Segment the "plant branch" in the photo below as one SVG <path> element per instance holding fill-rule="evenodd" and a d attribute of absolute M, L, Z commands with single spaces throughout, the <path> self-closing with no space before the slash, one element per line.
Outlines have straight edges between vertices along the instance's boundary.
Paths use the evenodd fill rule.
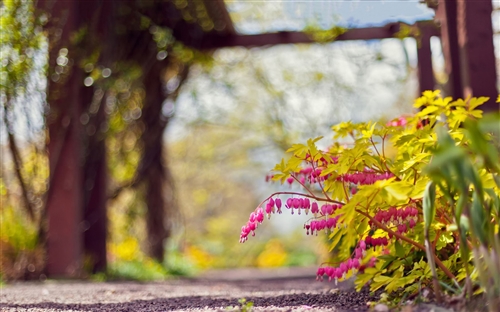
<path fill-rule="evenodd" d="M 314 194 L 305 184 L 301 183 L 295 175 L 291 174 L 291 177 L 295 179 L 293 180 L 295 180 L 310 194 L 314 196 Z"/>
<path fill-rule="evenodd" d="M 313 199 L 317 201 L 328 202 L 337 203 L 335 204 L 345 205 L 342 202 L 324 198 L 319 197 L 302 193 L 296 192 L 275 192 L 262 201 L 258 206 L 259 207 L 261 206 L 267 201 L 271 198 L 277 195 L 293 195 L 305 197 Z"/>
<path fill-rule="evenodd" d="M 386 159 L 385 152 L 385 139 L 387 135 L 387 132 L 382 138 L 382 153 L 384 161 L 385 163 L 385 157 Z"/>
<path fill-rule="evenodd" d="M 4 114 L 3 114 L 5 126 L 7 128 L 7 132 L 9 143 L 10 150 L 14 165 L 15 174 L 20 184 L 24 206 L 31 220 L 31 221 L 35 221 L 35 215 L 33 207 L 29 199 L 28 194 L 29 193 L 28 188 L 22 176 L 22 164 L 22 160 L 19 151 L 18 147 L 11 129 L 10 121 L 8 120 L 6 103 L 4 106 Z"/>
<path fill-rule="evenodd" d="M 378 150 L 375 144 L 374 143 L 373 139 L 374 138 L 370 137 L 370 141 L 376 152 L 379 157 L 381 157 L 381 155 Z"/>
<path fill-rule="evenodd" d="M 328 195 L 324 189 L 324 188 L 319 178 L 319 175 L 317 181 L 317 182 L 320 187 L 320 188 L 322 192 L 328 200 L 332 200 L 331 199 Z M 313 170 L 316 170 L 316 167 L 315 167 L 313 162 L 311 162 L 311 163 Z"/>

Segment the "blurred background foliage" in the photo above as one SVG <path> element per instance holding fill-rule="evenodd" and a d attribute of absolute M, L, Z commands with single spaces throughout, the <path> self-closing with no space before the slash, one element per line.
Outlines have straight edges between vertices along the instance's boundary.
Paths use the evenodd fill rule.
<path fill-rule="evenodd" d="M 329 258 L 322 238 L 306 237 L 301 227 L 303 219 L 284 216 L 259 231 L 258 237 L 243 248 L 238 242 L 238 234 L 248 215 L 271 188 L 278 190 L 287 187 L 264 183 L 265 176 L 282 154 L 293 142 L 326 133 L 330 126 L 342 120 L 360 121 L 380 117 L 392 118 L 409 111 L 416 89 L 415 63 L 410 52 L 417 45 L 413 39 L 391 39 L 373 42 L 346 42 L 247 49 L 239 48 L 221 49 L 207 55 L 187 48 L 173 38 L 170 30 L 156 26 L 146 18 L 140 18 L 137 24 L 117 23 L 117 29 L 129 27 L 149 33 L 156 46 L 154 57 L 158 60 L 168 57 L 170 61 L 164 77 L 164 87 L 169 96 L 162 105 L 161 116 L 167 130 L 162 136 L 165 143 L 162 162 L 169 167 L 173 188 L 164 191 L 177 208 L 170 216 L 172 234 L 166 247 L 167 256 L 161 264 L 147 256 L 145 186 L 139 182 L 141 162 L 146 148 L 143 136 L 146 126 L 144 118 L 145 96 L 144 65 L 119 60 L 112 64 L 100 63 L 98 48 L 79 64 L 68 65 L 67 50 L 60 49 L 56 68 L 48 67 L 48 43 L 50 34 L 42 31 L 48 16 L 34 14 L 34 5 L 31 1 L 11 0 L 2 2 L 1 27 L 1 134 L 2 169 L 0 183 L 0 275 L 5 280 L 42 278 L 45 258 L 42 236 L 49 174 L 47 150 L 46 101 L 47 76 L 54 83 L 64 78 L 69 66 L 78 66 L 86 72 L 85 84 L 94 87 L 93 99 L 99 100 L 106 94 L 104 109 L 107 121 L 101 129 L 87 127 L 87 131 L 100 131 L 104 134 L 109 177 L 107 213 L 109 219 L 108 238 L 108 273 L 95 275 L 95 279 L 112 278 L 156 279 L 177 274 L 193 274 L 206 269 L 248 266 L 269 267 L 315 265 Z M 233 17 L 243 19 L 248 12 L 245 6 L 241 12 L 233 11 Z M 81 121 L 86 123 L 93 118 L 92 105 Z M 269 22 L 266 15 L 252 16 L 252 22 L 261 18 L 264 24 Z"/>
<path fill-rule="evenodd" d="M 0 53 L 0 99 L 2 106 L 0 111 L 1 127 L 0 135 L 1 169 L 0 192 L 0 254 L 1 278 L 20 279 L 37 277 L 43 269 L 43 250 L 38 243 L 38 228 L 36 223 L 42 215 L 43 195 L 46 190 L 45 180 L 48 178 L 47 159 L 43 153 L 44 146 L 43 135 L 39 132 L 43 117 L 36 113 L 43 110 L 44 82 L 43 50 L 46 46 L 41 27 L 45 21 L 35 17 L 33 3 L 26 1 L 2 1 L 0 20 Z"/>

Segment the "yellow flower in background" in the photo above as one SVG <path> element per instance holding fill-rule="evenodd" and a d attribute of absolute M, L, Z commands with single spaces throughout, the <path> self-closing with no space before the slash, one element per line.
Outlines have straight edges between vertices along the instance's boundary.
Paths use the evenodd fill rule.
<path fill-rule="evenodd" d="M 137 239 L 128 236 L 125 240 L 118 244 L 111 243 L 110 248 L 111 253 L 115 255 L 119 261 L 120 260 L 129 261 L 138 260 L 142 255 Z"/>
<path fill-rule="evenodd" d="M 279 267 L 284 265 L 287 259 L 288 255 L 283 246 L 278 240 L 270 240 L 266 245 L 264 249 L 257 258 L 257 267 Z"/>
<path fill-rule="evenodd" d="M 186 248 L 186 254 L 193 262 L 197 267 L 204 269 L 212 267 L 214 262 L 215 261 L 213 256 L 207 252 L 196 246 L 191 245 Z"/>

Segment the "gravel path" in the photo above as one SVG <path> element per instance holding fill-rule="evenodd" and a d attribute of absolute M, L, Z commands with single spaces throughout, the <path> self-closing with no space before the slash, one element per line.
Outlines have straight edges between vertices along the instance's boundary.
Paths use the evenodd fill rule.
<path fill-rule="evenodd" d="M 146 311 L 239 311 L 239 299 L 244 298 L 254 303 L 254 311 L 369 311 L 367 303 L 378 300 L 366 291 L 358 293 L 353 290 L 354 286 L 351 281 L 341 283 L 319 282 L 315 281 L 316 268 L 282 268 L 278 269 L 244 269 L 209 271 L 196 278 L 187 278 L 153 282 L 113 282 L 63 281 L 27 282 L 10 284 L 0 289 L 0 311 L 10 312 L 15 311 Z M 435 305 L 421 304 L 420 305 L 403 307 L 403 312 L 453 312 Z M 464 311 L 484 311 L 484 303 L 479 302 L 474 309 L 460 309 Z M 377 311 L 387 311 L 387 307 L 381 306 Z"/>
<path fill-rule="evenodd" d="M 254 303 L 254 311 L 368 311 L 366 302 L 377 300 L 365 292 L 357 293 L 352 290 L 352 282 L 341 283 L 337 286 L 333 283 L 315 281 L 315 268 L 285 269 L 272 270 L 240 269 L 208 272 L 195 279 L 180 279 L 146 283 L 130 282 L 113 282 L 97 283 L 77 281 L 46 281 L 42 283 L 19 283 L 7 285 L 0 290 L 0 311 L 153 311 L 221 311 L 238 305 L 239 298 L 244 298 Z"/>

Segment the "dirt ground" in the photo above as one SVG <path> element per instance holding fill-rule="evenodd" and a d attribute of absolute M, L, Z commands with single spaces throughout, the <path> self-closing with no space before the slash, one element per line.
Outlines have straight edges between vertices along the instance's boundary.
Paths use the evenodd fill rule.
<path fill-rule="evenodd" d="M 212 271 L 195 278 L 142 283 L 136 282 L 106 282 L 100 283 L 80 281 L 52 281 L 9 284 L 0 289 L 0 311 L 211 311 L 240 310 L 238 300 L 243 298 L 254 303 L 253 311 L 369 311 L 367 303 L 378 299 L 365 292 L 355 293 L 352 283 L 348 281 L 337 285 L 333 283 L 315 281 L 315 268 L 307 268 L 291 269 L 284 268 L 272 270 L 242 269 L 234 270 Z M 433 309 L 419 309 L 409 311 L 429 311 Z"/>

